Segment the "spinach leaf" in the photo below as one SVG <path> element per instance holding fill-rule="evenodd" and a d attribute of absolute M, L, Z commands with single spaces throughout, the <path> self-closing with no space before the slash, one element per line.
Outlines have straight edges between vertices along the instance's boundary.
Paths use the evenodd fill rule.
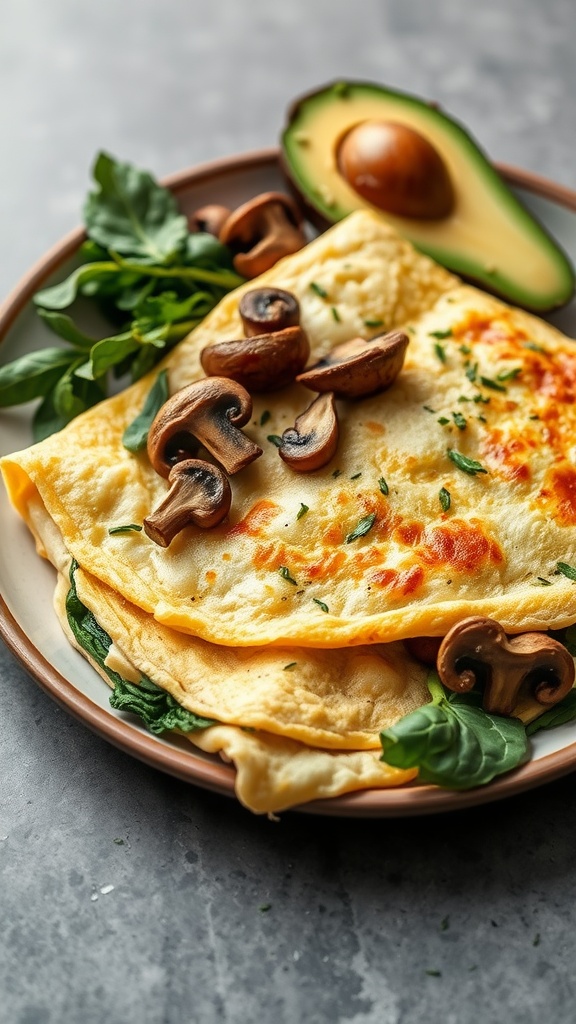
<path fill-rule="evenodd" d="M 125 448 L 132 452 L 136 453 L 145 447 L 150 427 L 157 413 L 168 397 L 168 385 L 167 370 L 161 370 L 153 386 L 148 394 L 141 412 L 124 431 L 122 441 Z"/>
<path fill-rule="evenodd" d="M 70 588 L 66 600 L 67 619 L 76 641 L 107 675 L 115 687 L 109 702 L 113 708 L 137 714 L 151 732 L 158 735 L 168 730 L 178 729 L 186 733 L 216 724 L 213 720 L 200 717 L 182 707 L 170 694 L 163 690 L 144 675 L 138 684 L 131 683 L 105 664 L 112 640 L 108 633 L 102 628 L 91 611 L 81 601 L 77 592 L 74 576 L 78 563 L 73 559 L 70 569 Z"/>
<path fill-rule="evenodd" d="M 112 278 L 117 278 L 120 273 L 119 265 L 113 261 L 108 261 L 85 264 L 77 268 L 62 282 L 50 287 L 41 290 L 34 295 L 34 303 L 38 306 L 53 310 L 61 310 L 71 305 L 79 293 L 86 285 L 94 280 L 99 281 L 103 280 L 108 281 Z"/>
<path fill-rule="evenodd" d="M 146 677 L 143 677 L 138 685 L 122 679 L 116 682 L 114 690 L 110 697 L 110 705 L 115 709 L 138 715 L 152 734 L 159 735 L 165 731 L 177 729 L 184 733 L 207 728 L 217 723 L 213 720 L 197 716 L 180 705 L 173 696 L 161 689 Z"/>
<path fill-rule="evenodd" d="M 78 329 L 71 317 L 64 314 L 42 308 L 39 308 L 37 312 L 40 317 L 49 329 L 54 333 L 76 348 L 82 350 L 88 350 L 93 346 L 97 339 L 87 335 Z"/>
<path fill-rule="evenodd" d="M 45 395 L 54 387 L 64 371 L 68 369 L 78 354 L 62 348 L 49 348 L 22 356 L 0 368 L 0 408 L 20 404 Z"/>
<path fill-rule="evenodd" d="M 529 737 L 540 730 L 551 728 L 576 720 L 576 688 L 569 692 L 565 698 L 545 712 L 538 718 L 526 727 L 526 732 Z"/>
<path fill-rule="evenodd" d="M 158 184 L 150 174 L 127 163 L 120 163 L 102 151 L 95 161 L 93 176 L 99 188 L 89 194 L 84 207 L 84 220 L 89 237 L 102 247 L 124 255 L 139 257 L 156 264 L 167 264 L 184 247 L 188 233 L 186 217 L 178 212 L 176 201 L 169 191 Z"/>
<path fill-rule="evenodd" d="M 428 684 L 433 700 L 400 720 L 396 725 L 382 732 L 380 737 L 383 750 L 382 760 L 391 765 L 403 768 L 419 767 L 419 781 L 457 790 L 462 790 L 486 784 L 497 775 L 510 770 L 525 761 L 528 755 L 528 742 L 524 726 L 520 720 L 489 714 L 481 708 L 481 695 L 476 693 L 446 695 L 437 677 L 432 672 Z"/>

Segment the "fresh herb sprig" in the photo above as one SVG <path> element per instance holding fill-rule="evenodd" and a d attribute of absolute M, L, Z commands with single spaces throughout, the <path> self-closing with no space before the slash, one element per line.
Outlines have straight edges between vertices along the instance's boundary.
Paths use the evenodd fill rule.
<path fill-rule="evenodd" d="M 40 441 L 107 396 L 111 377 L 137 380 L 146 373 L 211 310 L 227 292 L 244 281 L 233 271 L 230 251 L 209 233 L 189 233 L 186 217 L 180 213 L 174 196 L 146 172 L 100 152 L 92 169 L 96 188 L 90 192 L 84 206 L 84 222 L 88 238 L 79 251 L 80 264 L 65 280 L 35 294 L 34 302 L 46 327 L 66 344 L 62 347 L 49 347 L 21 357 L 0 368 L 0 408 L 42 398 L 33 420 L 33 439 Z M 104 338 L 93 337 L 81 328 L 75 303 L 77 298 L 91 299 L 114 327 Z"/>

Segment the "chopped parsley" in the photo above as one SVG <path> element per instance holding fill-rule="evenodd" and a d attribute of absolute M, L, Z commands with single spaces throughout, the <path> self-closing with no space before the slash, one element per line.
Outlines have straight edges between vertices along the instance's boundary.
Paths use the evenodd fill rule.
<path fill-rule="evenodd" d="M 447 359 L 445 350 L 443 346 L 437 341 L 434 346 L 434 350 L 436 355 L 441 362 L 445 364 Z"/>
<path fill-rule="evenodd" d="M 389 494 L 389 488 L 385 479 L 381 477 L 378 482 L 379 488 L 382 494 L 386 496 Z"/>
<path fill-rule="evenodd" d="M 372 328 L 383 326 L 384 321 L 380 319 L 365 319 L 363 324 L 367 327 Z"/>
<path fill-rule="evenodd" d="M 294 585 L 298 585 L 296 580 L 291 576 L 289 569 L 285 566 L 280 566 L 278 571 L 282 578 Z"/>
<path fill-rule="evenodd" d="M 372 528 L 376 520 L 376 513 L 372 513 L 360 519 L 353 531 L 346 536 L 345 541 L 347 544 L 352 542 L 361 537 L 365 536 Z"/>
<path fill-rule="evenodd" d="M 301 502 L 300 507 L 300 508 L 297 514 L 296 519 L 299 520 L 309 511 L 309 506 Z"/>
<path fill-rule="evenodd" d="M 322 298 L 328 298 L 328 292 L 320 285 L 316 282 L 310 282 L 310 289 L 317 295 Z"/>
<path fill-rule="evenodd" d="M 361 477 L 362 476 L 362 472 L 361 471 L 355 474 L 350 477 L 350 480 L 355 480 Z"/>
<path fill-rule="evenodd" d="M 342 472 L 340 469 L 337 469 L 333 471 L 332 476 L 335 479 L 340 476 Z"/>
<path fill-rule="evenodd" d="M 523 343 L 524 348 L 538 353 L 547 354 L 547 350 L 543 347 L 532 341 L 528 341 Z"/>
<path fill-rule="evenodd" d="M 451 328 L 444 330 L 438 330 L 429 332 L 429 336 L 441 340 L 451 337 L 453 333 Z"/>
<path fill-rule="evenodd" d="M 477 404 L 489 404 L 491 400 L 487 397 L 479 393 L 475 394 L 472 400 Z"/>
<path fill-rule="evenodd" d="M 272 434 L 267 436 L 267 440 L 273 444 L 279 449 L 282 445 L 282 436 Z"/>
<path fill-rule="evenodd" d="M 542 577 L 538 576 L 532 585 L 537 586 L 549 586 L 553 585 L 552 581 Z"/>
<path fill-rule="evenodd" d="M 141 532 L 143 528 L 141 525 L 135 524 L 128 524 L 115 527 L 109 528 L 108 532 L 110 536 L 111 535 L 122 534 L 130 532 Z"/>
<path fill-rule="evenodd" d="M 478 461 L 471 459 L 457 451 L 452 449 L 447 449 L 447 454 L 451 461 L 460 469 L 464 472 L 470 475 L 475 475 L 479 473 L 485 474 L 488 472 Z"/>
<path fill-rule="evenodd" d="M 435 414 L 436 410 L 433 409 L 427 405 L 424 405 L 423 407 L 425 411 L 429 412 L 430 413 Z"/>
<path fill-rule="evenodd" d="M 482 376 L 479 378 L 481 385 L 489 389 L 505 393 L 507 389 L 503 385 L 499 383 L 495 380 Z"/>
<path fill-rule="evenodd" d="M 562 574 L 572 581 L 576 583 L 576 567 L 575 567 L 563 562 L 557 562 L 557 570 Z"/>
<path fill-rule="evenodd" d="M 260 420 L 260 426 L 264 426 L 270 419 L 271 418 L 271 414 L 269 410 L 264 410 L 261 415 Z"/>
<path fill-rule="evenodd" d="M 284 666 L 284 670 L 290 670 L 297 666 L 297 662 L 291 662 Z"/>
<path fill-rule="evenodd" d="M 441 507 L 444 512 L 448 512 L 450 508 L 451 504 L 451 496 L 449 491 L 444 487 L 442 487 L 439 492 L 439 499 Z"/>
<path fill-rule="evenodd" d="M 459 430 L 465 430 L 467 425 L 466 418 L 459 412 L 453 412 L 452 417 L 455 424 Z"/>
<path fill-rule="evenodd" d="M 326 603 L 317 598 L 313 598 L 314 603 L 316 603 L 324 613 L 329 613 L 329 608 Z"/>
<path fill-rule="evenodd" d="M 485 416 L 481 414 L 480 414 L 475 418 L 479 421 L 483 423 L 487 423 L 487 420 Z"/>
<path fill-rule="evenodd" d="M 444 426 L 450 423 L 450 422 L 449 418 L 443 416 L 439 418 L 437 422 L 441 425 Z"/>
<path fill-rule="evenodd" d="M 337 322 L 341 322 L 341 318 L 337 308 L 333 306 L 332 308 L 331 306 L 331 311 L 333 319 Z"/>
<path fill-rule="evenodd" d="M 475 383 L 477 378 L 477 374 L 478 364 L 476 363 L 471 365 L 466 368 L 465 374 L 467 378 L 471 383 Z"/>
<path fill-rule="evenodd" d="M 459 348 L 459 350 L 462 354 L 467 356 L 471 354 L 472 350 L 468 345 L 464 344 L 462 344 Z"/>
<path fill-rule="evenodd" d="M 497 374 L 496 381 L 503 382 L 515 379 L 522 371 L 522 367 L 510 368 L 512 369 L 502 371 Z"/>

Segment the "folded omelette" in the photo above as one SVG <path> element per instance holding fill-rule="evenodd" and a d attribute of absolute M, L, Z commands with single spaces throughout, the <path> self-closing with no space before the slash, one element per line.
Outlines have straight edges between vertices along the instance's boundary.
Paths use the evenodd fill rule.
<path fill-rule="evenodd" d="M 442 636 L 466 615 L 491 615 L 509 632 L 563 627 L 576 621 L 576 587 L 556 566 L 576 561 L 576 448 L 574 444 L 576 353 L 572 342 L 542 321 L 466 285 L 414 249 L 371 212 L 357 212 L 258 279 L 228 295 L 162 364 L 168 371 L 170 393 L 203 376 L 199 355 L 206 345 L 243 336 L 237 302 L 245 290 L 265 284 L 283 288 L 297 296 L 313 362 L 341 342 L 401 327 L 411 338 L 403 370 L 389 391 L 355 402 L 337 401 L 340 442 L 333 460 L 321 470 L 297 474 L 283 462 L 270 438 L 292 425 L 314 396 L 298 384 L 255 398 L 253 416 L 243 431 L 265 450 L 263 456 L 231 479 L 232 505 L 228 519 L 210 531 L 189 526 L 164 550 L 142 532 L 108 533 L 122 524 L 141 523 L 166 493 L 167 482 L 153 471 L 145 451 L 136 455 L 124 449 L 121 436 L 140 411 L 158 371 L 79 417 L 62 432 L 0 462 L 10 499 L 34 534 L 38 549 L 64 574 L 74 558 L 80 596 L 112 638 L 125 672 L 147 675 L 192 711 L 220 723 L 190 737 L 207 751 L 221 750 L 236 763 L 240 798 L 255 810 L 275 810 L 303 800 L 369 786 L 397 784 L 412 776 L 378 763 L 380 731 L 426 700 L 425 670 L 410 659 L 399 640 L 416 636 Z M 55 603 L 65 627 L 61 581 Z"/>

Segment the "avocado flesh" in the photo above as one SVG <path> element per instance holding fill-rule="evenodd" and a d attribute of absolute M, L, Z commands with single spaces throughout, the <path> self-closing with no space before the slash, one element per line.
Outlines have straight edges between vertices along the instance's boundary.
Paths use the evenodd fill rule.
<path fill-rule="evenodd" d="M 423 252 L 456 273 L 474 281 L 514 303 L 542 313 L 568 302 L 574 290 L 574 271 L 566 255 L 512 193 L 467 132 L 460 125 L 420 99 L 366 82 L 335 83 L 297 101 L 289 116 L 289 122 L 282 136 L 282 162 L 291 184 L 306 205 L 315 223 L 334 223 L 360 207 L 378 212 L 388 223 Z M 418 220 L 387 214 L 361 197 L 341 175 L 336 161 L 339 142 L 352 127 L 367 119 L 401 123 L 415 129 L 435 147 L 447 167 L 455 193 L 455 206 L 449 215 L 439 220 Z"/>

